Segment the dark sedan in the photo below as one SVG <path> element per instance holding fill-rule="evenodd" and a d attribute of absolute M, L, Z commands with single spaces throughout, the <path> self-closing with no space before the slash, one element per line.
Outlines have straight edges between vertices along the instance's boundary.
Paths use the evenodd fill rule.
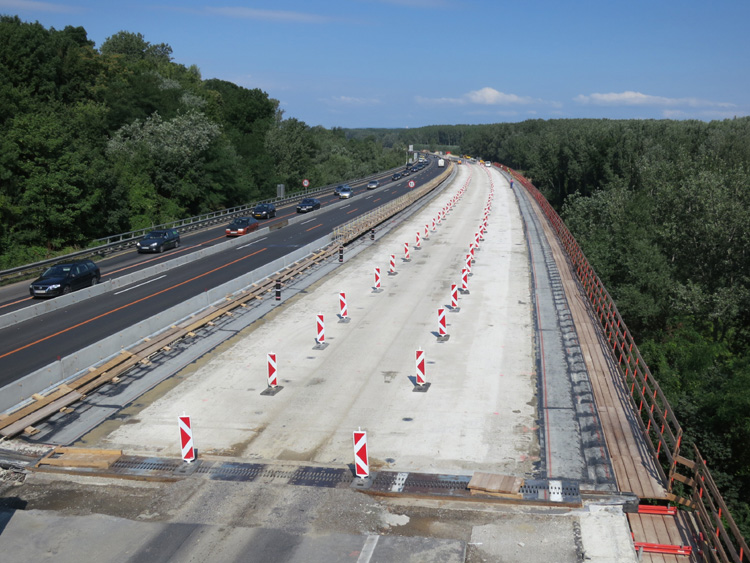
<path fill-rule="evenodd" d="M 252 215 L 255 219 L 268 219 L 276 216 L 276 209 L 274 204 L 268 203 L 258 204 L 253 210 Z"/>
<path fill-rule="evenodd" d="M 296 209 L 298 213 L 303 213 L 315 210 L 321 208 L 321 203 L 318 199 L 312 198 L 304 198 L 298 205 Z"/>
<path fill-rule="evenodd" d="M 167 229 L 153 231 L 147 235 L 136 244 L 138 253 L 153 252 L 159 252 L 172 248 L 178 248 L 180 245 L 180 239 L 179 232 L 175 229 Z"/>
<path fill-rule="evenodd" d="M 226 227 L 225 232 L 227 237 L 234 236 L 239 236 L 247 234 L 256 230 L 259 228 L 259 222 L 255 219 L 251 217 L 239 217 L 235 219 Z"/>
<path fill-rule="evenodd" d="M 81 260 L 68 263 L 58 264 L 49 268 L 36 280 L 30 285 L 29 289 L 31 297 L 51 297 L 69 293 L 78 289 L 96 285 L 99 281 L 101 276 L 98 266 L 90 260 Z"/>

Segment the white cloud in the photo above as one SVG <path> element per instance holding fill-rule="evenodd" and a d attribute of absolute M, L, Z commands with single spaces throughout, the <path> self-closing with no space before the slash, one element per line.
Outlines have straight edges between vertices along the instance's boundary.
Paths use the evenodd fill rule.
<path fill-rule="evenodd" d="M 380 99 L 372 98 L 364 98 L 345 96 L 338 96 L 334 97 L 332 101 L 337 104 L 344 104 L 354 106 L 368 106 L 377 105 L 381 103 Z"/>
<path fill-rule="evenodd" d="M 421 104 L 446 105 L 466 105 L 470 104 L 479 105 L 503 106 L 514 105 L 522 105 L 534 103 L 545 103 L 541 100 L 519 96 L 515 94 L 509 94 L 502 92 L 490 87 L 485 87 L 478 90 L 471 91 L 457 98 L 451 98 L 447 97 L 439 98 L 429 98 L 417 96 L 416 101 Z"/>
<path fill-rule="evenodd" d="M 0 10 L 13 12 L 18 11 L 34 11 L 60 13 L 70 13 L 78 11 L 76 7 L 31 0 L 0 0 Z"/>
<path fill-rule="evenodd" d="M 618 93 L 595 93 L 588 95 L 578 95 L 573 100 L 579 103 L 606 106 L 665 106 L 690 107 L 694 108 L 703 107 L 734 107 L 734 104 L 721 102 L 715 102 L 693 98 L 670 98 L 666 97 L 649 95 L 638 92 L 629 91 Z"/>
<path fill-rule="evenodd" d="M 251 19 L 265 21 L 273 21 L 297 23 L 325 23 L 333 21 L 331 18 L 315 14 L 300 12 L 258 9 L 242 7 L 207 7 L 206 9 L 209 13 L 234 18 Z"/>

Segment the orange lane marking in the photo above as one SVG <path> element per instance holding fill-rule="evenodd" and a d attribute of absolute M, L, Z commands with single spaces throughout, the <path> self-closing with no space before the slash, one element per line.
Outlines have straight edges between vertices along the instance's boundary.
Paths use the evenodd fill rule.
<path fill-rule="evenodd" d="M 378 199 L 374 199 L 373 202 L 376 202 L 381 200 L 381 198 L 376 198 Z"/>
<path fill-rule="evenodd" d="M 9 306 L 13 305 L 29 300 L 33 299 L 34 298 L 30 296 L 18 300 L 13 302 L 10 302 L 6 304 L 2 305 L 0 305 L 0 309 Z"/>
<path fill-rule="evenodd" d="M 307 229 L 306 228 L 306 232 L 308 232 L 317 228 L 323 225 L 324 224 L 319 224 L 315 226 Z"/>
<path fill-rule="evenodd" d="M 350 211 L 346 213 L 349 214 L 350 214 L 356 211 L 357 211 L 358 208 L 355 208 Z"/>
<path fill-rule="evenodd" d="M 268 248 L 263 248 L 253 253 L 240 258 L 177 284 L 114 309 L 47 336 L 13 350 L 0 355 L 0 359 L 4 358 L 25 349 L 55 337 L 99 319 L 103 318 L 111 314 L 125 309 L 132 306 L 196 280 L 260 253 Z"/>

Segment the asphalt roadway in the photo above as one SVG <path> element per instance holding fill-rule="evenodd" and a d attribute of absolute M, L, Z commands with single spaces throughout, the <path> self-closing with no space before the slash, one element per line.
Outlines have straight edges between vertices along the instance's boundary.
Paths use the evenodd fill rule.
<path fill-rule="evenodd" d="M 4 328 L 0 330 L 0 388 L 83 348 L 157 313 L 266 264 L 331 232 L 333 228 L 409 192 L 408 181 L 413 180 L 419 185 L 443 172 L 433 158 L 431 164 L 423 170 L 397 182 L 383 179 L 381 186 L 374 190 L 367 190 L 364 185 L 353 184 L 355 195 L 344 203 L 331 193 L 319 196 L 323 204 L 322 209 L 309 214 L 309 219 L 283 226 L 291 217 L 297 216 L 294 205 L 279 209 L 277 218 L 264 222 L 263 226 L 284 227 L 273 229 L 252 244 L 238 246 L 131 285 Z M 99 262 L 102 273 L 102 282 L 226 241 L 223 224 L 200 232 L 185 235 L 180 248 L 160 254 L 139 254 L 134 250 L 111 256 Z M 28 298 L 28 282 L 0 289 L 0 315 L 42 301 Z"/>
<path fill-rule="evenodd" d="M 176 416 L 187 412 L 192 418 L 196 448 L 206 458 L 347 467 L 353 462 L 352 430 L 366 429 L 372 470 L 471 475 L 475 470 L 522 477 L 563 477 L 587 483 L 587 488 L 611 489 L 604 460 L 586 451 L 577 416 L 571 374 L 585 378 L 574 359 L 558 358 L 559 369 L 549 369 L 539 336 L 544 331 L 545 350 L 563 350 L 558 301 L 539 297 L 554 292 L 554 273 L 545 268 L 543 239 L 528 245 L 525 236 L 544 237 L 521 212 L 525 205 L 498 170 L 463 165 L 452 186 L 374 245 L 368 246 L 335 272 L 306 289 L 148 393 L 80 443 L 145 455 L 179 457 Z M 624 513 L 605 497 L 576 510 L 514 507 L 509 505 L 374 497 L 350 490 L 281 487 L 266 483 L 223 483 L 187 478 L 171 486 L 35 475 L 21 488 L 6 510 L 0 550 L 22 560 L 55 556 L 57 561 L 468 561 L 636 561 Z M 448 339 L 439 342 L 437 309 L 450 304 L 450 284 L 460 284 L 460 270 L 489 200 L 493 209 L 469 279 L 469 293 L 459 295 L 459 312 L 446 311 Z M 467 191 L 418 251 L 413 248 L 415 237 L 464 185 Z M 276 352 L 281 391 L 272 396 L 260 395 L 266 387 L 266 354 Z M 415 353 L 420 348 L 426 353 L 427 392 L 415 392 Z M 327 347 L 316 347 L 316 314 L 324 314 Z M 349 322 L 339 322 L 339 295 L 346 291 Z M 373 271 L 381 268 L 383 292 L 373 291 Z M 387 275 L 389 255 L 396 255 L 396 275 Z M 404 242 L 410 243 L 410 261 L 404 260 Z"/>

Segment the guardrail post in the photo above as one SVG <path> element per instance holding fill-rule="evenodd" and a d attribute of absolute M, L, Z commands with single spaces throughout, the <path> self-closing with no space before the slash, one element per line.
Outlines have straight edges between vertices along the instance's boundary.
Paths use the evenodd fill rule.
<path fill-rule="evenodd" d="M 276 281 L 275 288 L 275 300 L 280 302 L 281 298 L 281 283 L 280 281 Z"/>
<path fill-rule="evenodd" d="M 343 263 L 344 259 L 344 248 L 343 246 L 339 246 L 339 251 L 338 249 L 339 257 L 339 262 L 342 263 Z"/>

